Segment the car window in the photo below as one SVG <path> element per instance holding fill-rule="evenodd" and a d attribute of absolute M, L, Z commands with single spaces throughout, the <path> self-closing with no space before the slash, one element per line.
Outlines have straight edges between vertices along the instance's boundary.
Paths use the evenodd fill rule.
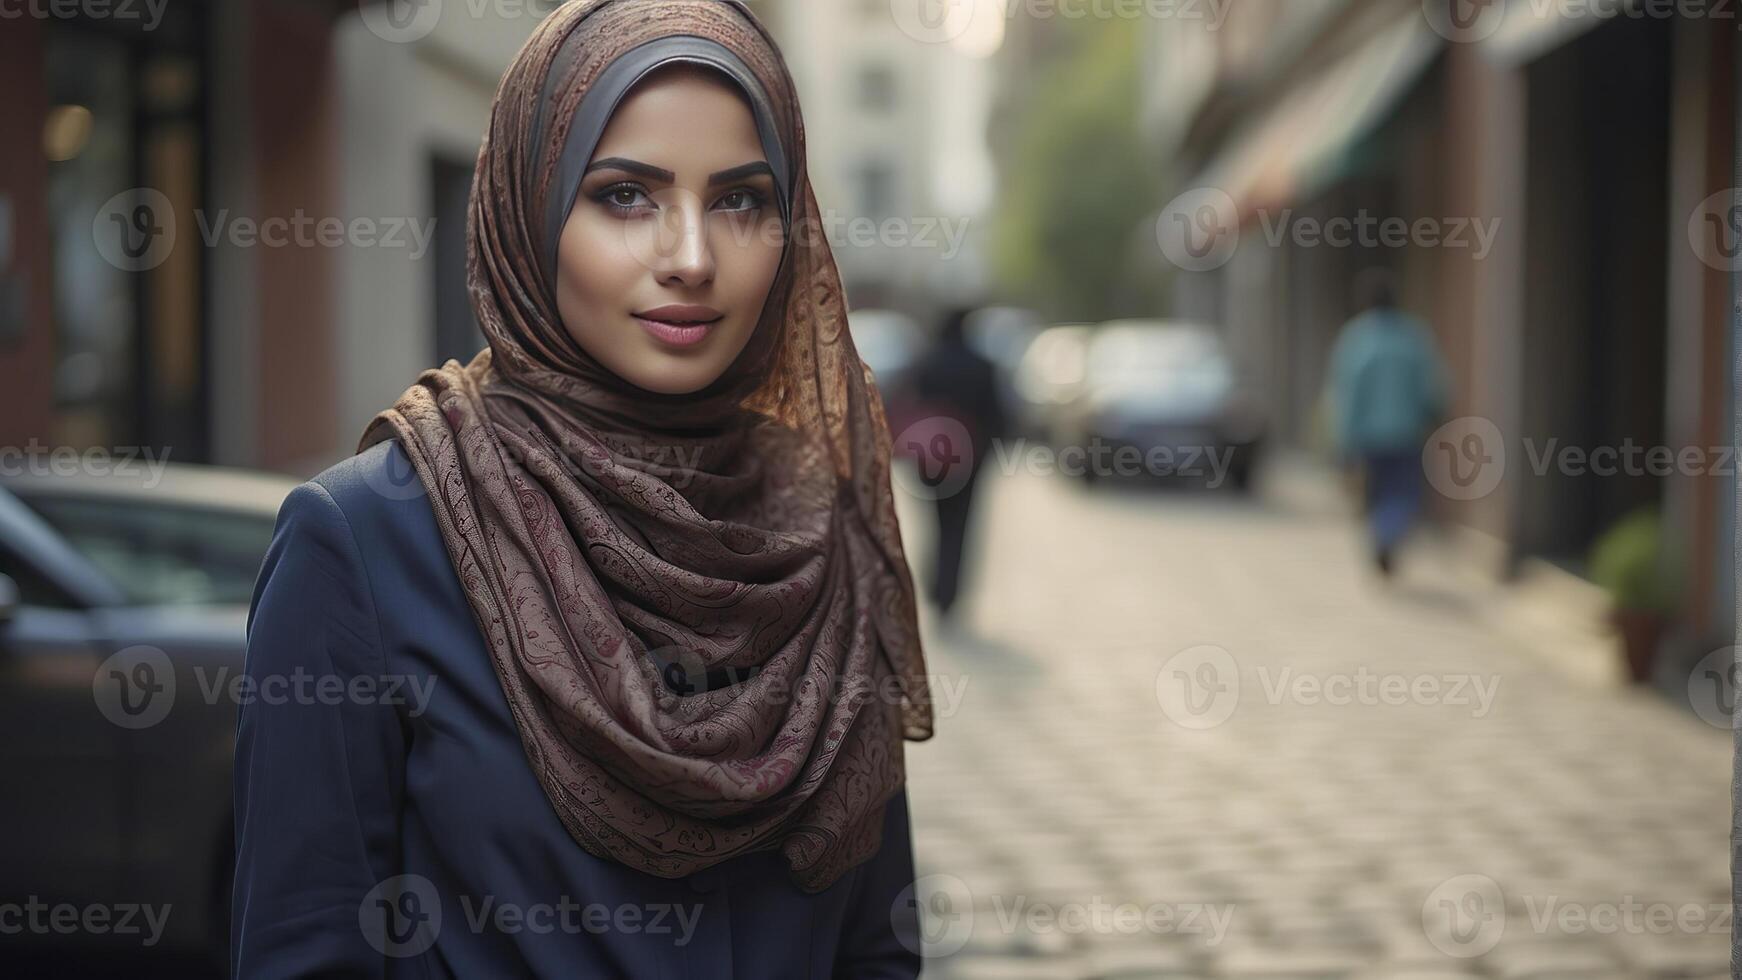
<path fill-rule="evenodd" d="M 76 608 L 77 604 L 61 589 L 55 585 L 31 564 L 23 560 L 7 547 L 0 545 L 0 574 L 11 579 L 18 591 L 20 604 L 30 606 L 63 609 Z"/>
<path fill-rule="evenodd" d="M 142 503 L 136 499 L 121 501 L 60 497 L 30 497 L 24 501 L 113 582 L 131 602 L 142 604 L 220 604 L 247 603 L 274 527 L 273 516 Z"/>

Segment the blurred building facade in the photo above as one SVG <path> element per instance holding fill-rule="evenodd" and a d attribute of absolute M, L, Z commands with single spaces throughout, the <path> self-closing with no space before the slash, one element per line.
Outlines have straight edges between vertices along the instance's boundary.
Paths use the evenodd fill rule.
<path fill-rule="evenodd" d="M 0 116 L 0 329 L 0 442 L 8 445 L 155 446 L 175 460 L 285 463 L 323 450 L 334 400 L 332 304 L 336 283 L 330 256 L 317 249 L 168 247 L 171 240 L 192 246 L 236 216 L 333 214 L 339 178 L 331 26 L 344 4 L 314 0 L 273 0 L 212 4 L 192 0 L 126 16 L 92 7 L 59 15 L 9 17 L 0 36 L 0 82 L 9 94 Z"/>
<path fill-rule="evenodd" d="M 0 79 L 12 95 L 0 115 L 0 445 L 153 446 L 177 460 L 311 473 L 352 451 L 362 426 L 428 366 L 473 355 L 482 345 L 465 291 L 465 209 L 476 154 L 500 74 L 553 0 L 489 4 L 417 4 L 328 0 L 193 1 L 164 5 L 162 22 L 89 14 L 8 19 L 0 37 Z M 991 201 L 989 157 L 980 140 L 990 87 L 987 63 L 937 39 L 917 41 L 897 27 L 886 2 L 806 3 L 754 0 L 750 4 L 781 39 L 806 111 L 813 180 L 852 304 L 929 312 L 939 291 L 971 289 L 979 268 L 974 254 L 945 255 L 937 222 Z M 314 221 L 364 222 L 372 234 L 310 245 Z M 303 242 L 266 245 L 267 221 L 308 221 Z M 136 260 L 116 243 L 162 240 L 174 246 Z M 935 248 L 902 241 L 929 226 Z M 864 234 L 867 219 L 896 233 Z"/>
<path fill-rule="evenodd" d="M 993 10 L 954 5 L 933 31 L 905 23 L 888 0 L 839 0 L 822 4 L 805 0 L 766 0 L 757 8 L 778 38 L 800 94 L 807 131 L 810 173 L 851 306 L 889 308 L 924 317 L 944 302 L 976 297 L 986 278 L 978 217 L 993 203 L 996 178 L 985 135 L 995 95 L 993 59 L 1002 46 L 1006 21 Z M 962 223 L 966 236 L 958 249 L 945 242 L 942 222 Z M 875 222 L 880 231 L 870 236 L 866 222 Z"/>
<path fill-rule="evenodd" d="M 1502 575 L 1535 558 L 1576 566 L 1601 531 L 1638 505 L 1661 505 L 1685 593 L 1684 625 L 1707 649 L 1729 643 L 1734 617 L 1735 470 L 1720 458 L 1733 439 L 1735 360 L 1731 342 L 1736 225 L 1737 31 L 1734 22 L 1686 16 L 1597 15 L 1597 5 L 1422 3 L 1412 0 L 1308 0 L 1283 4 L 1234 2 L 1219 30 L 1185 19 L 1151 24 L 1147 126 L 1181 166 L 1165 178 L 1179 192 L 1226 194 L 1221 231 L 1236 246 L 1216 267 L 1177 271 L 1176 314 L 1221 323 L 1275 394 L 1273 430 L 1298 445 L 1314 444 L 1326 359 L 1337 330 L 1354 311 L 1352 283 L 1365 266 L 1389 266 L 1399 275 L 1404 305 L 1429 320 L 1454 371 L 1454 416 L 1488 419 L 1505 439 L 1506 475 L 1494 491 L 1466 501 L 1440 499 L 1445 513 Z M 1541 462 L 1560 447 L 1627 447 L 1697 447 L 1720 472 L 1621 475 L 1595 480 Z M 1361 218 L 1402 218 L 1422 232 L 1337 247 L 1294 230 Z"/>

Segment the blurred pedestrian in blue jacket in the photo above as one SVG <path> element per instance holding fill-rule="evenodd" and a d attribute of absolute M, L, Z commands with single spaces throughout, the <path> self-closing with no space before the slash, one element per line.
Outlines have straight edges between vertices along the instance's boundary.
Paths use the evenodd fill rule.
<path fill-rule="evenodd" d="M 1446 410 L 1446 371 L 1425 323 L 1397 308 L 1393 283 L 1386 269 L 1370 269 L 1358 281 L 1358 304 L 1363 311 L 1342 328 L 1330 358 L 1329 395 L 1338 458 L 1346 467 L 1358 467 L 1363 477 L 1364 502 L 1377 568 L 1388 577 L 1393 571 L 1397 547 L 1420 515 L 1423 497 L 1422 449 L 1425 440 Z"/>

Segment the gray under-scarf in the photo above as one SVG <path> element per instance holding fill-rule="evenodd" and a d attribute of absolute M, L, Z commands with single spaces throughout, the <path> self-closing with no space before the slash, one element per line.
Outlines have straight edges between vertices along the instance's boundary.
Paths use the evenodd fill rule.
<path fill-rule="evenodd" d="M 547 201 L 544 229 L 546 267 L 554 271 L 561 231 L 575 202 L 584 175 L 605 128 L 618 105 L 632 87 L 654 69 L 673 63 L 686 62 L 714 68 L 737 85 L 749 100 L 765 156 L 773 172 L 783 225 L 790 225 L 790 175 L 785 151 L 780 141 L 766 91 L 745 63 L 723 45 L 709 39 L 690 35 L 673 35 L 653 40 L 629 50 L 603 70 L 577 108 L 562 151 Z M 561 73 L 553 70 L 546 80 L 538 121 L 545 122 L 544 108 L 555 103 L 553 88 Z"/>

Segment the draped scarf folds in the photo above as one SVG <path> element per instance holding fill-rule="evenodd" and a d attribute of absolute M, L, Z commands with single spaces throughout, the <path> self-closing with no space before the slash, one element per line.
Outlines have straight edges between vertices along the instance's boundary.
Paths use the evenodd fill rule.
<path fill-rule="evenodd" d="M 720 380 L 692 396 L 655 395 L 617 378 L 575 344 L 556 311 L 553 271 L 541 252 L 554 172 L 576 110 L 603 69 L 637 46 L 668 36 L 705 37 L 739 57 L 763 88 L 786 162 L 790 229 L 817 226 L 817 205 L 806 174 L 804 130 L 793 82 L 770 36 L 742 4 L 720 0 L 576 0 L 544 19 L 499 84 L 468 204 L 468 290 L 488 346 L 470 361 L 431 369 L 366 427 L 358 448 L 397 438 L 416 470 L 492 660 L 532 769 L 567 831 L 588 852 L 661 877 L 681 877 L 749 852 L 779 848 L 801 889 L 819 891 L 880 848 L 884 805 L 904 783 L 903 741 L 929 738 L 933 715 L 917 628 L 914 589 L 900 540 L 890 482 L 890 438 L 877 391 L 848 334 L 840 280 L 825 236 L 793 233 L 752 340 Z"/>

